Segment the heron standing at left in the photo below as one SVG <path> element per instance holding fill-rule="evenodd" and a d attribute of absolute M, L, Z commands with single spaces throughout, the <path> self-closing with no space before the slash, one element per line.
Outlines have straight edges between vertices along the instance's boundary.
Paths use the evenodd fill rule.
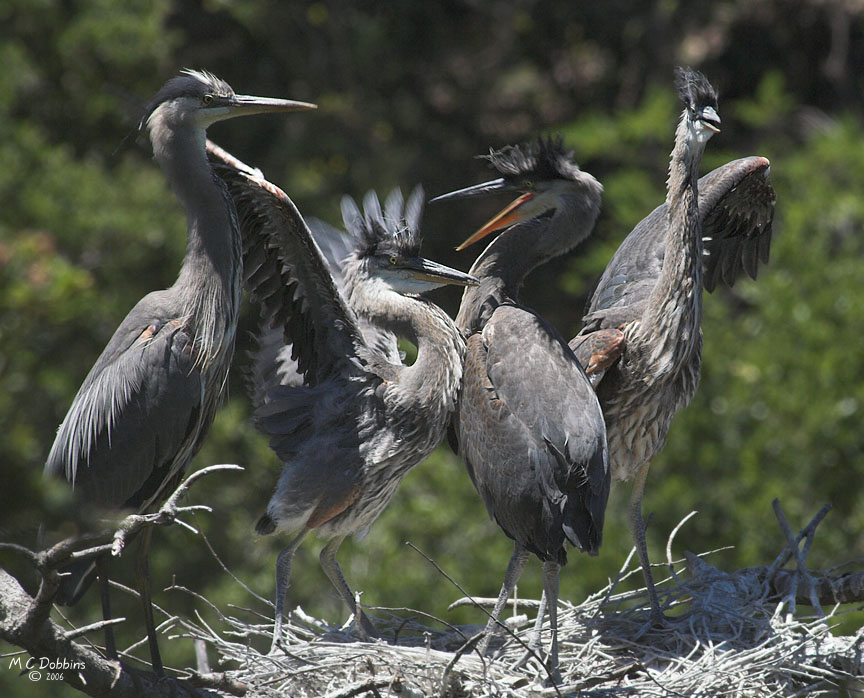
<path fill-rule="evenodd" d="M 147 512 L 158 506 L 175 489 L 207 434 L 223 392 L 233 354 L 242 279 L 241 239 L 235 207 L 224 185 L 212 172 L 205 153 L 206 129 L 215 122 L 244 115 L 314 109 L 315 104 L 235 94 L 229 84 L 207 72 L 186 70 L 166 83 L 149 104 L 139 126 L 148 130 L 153 152 L 187 215 L 187 250 L 176 282 L 169 288 L 148 293 L 129 312 L 86 377 L 60 427 L 44 468 L 47 476 L 66 478 L 81 503 L 96 510 L 119 509 Z M 102 590 L 103 616 L 110 618 L 106 558 L 71 567 L 55 599 L 66 606 L 75 603 L 89 587 L 98 569 Z M 147 557 L 152 528 L 142 532 L 138 558 L 138 575 L 153 669 L 159 676 L 164 673 L 157 642 L 150 597 Z M 106 627 L 106 655 L 117 659 L 111 627 Z"/>

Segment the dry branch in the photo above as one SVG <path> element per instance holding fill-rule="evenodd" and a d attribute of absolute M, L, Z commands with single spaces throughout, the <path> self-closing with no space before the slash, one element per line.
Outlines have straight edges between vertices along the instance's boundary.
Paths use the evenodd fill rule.
<path fill-rule="evenodd" d="M 200 697 L 218 695 L 206 689 L 212 688 L 239 696 L 245 688 L 234 679 L 221 674 L 193 674 L 193 680 L 187 682 L 171 678 L 159 678 L 153 672 L 136 670 L 120 662 L 108 660 L 93 648 L 74 642 L 77 637 L 123 620 L 100 621 L 81 628 L 65 630 L 50 619 L 50 611 L 60 583 L 59 569 L 71 561 L 90 558 L 110 551 L 116 555 L 122 551 L 123 543 L 145 526 L 170 524 L 178 521 L 177 515 L 197 511 L 202 507 L 179 507 L 179 502 L 193 483 L 203 476 L 219 471 L 243 469 L 235 465 L 218 465 L 205 468 L 189 476 L 155 514 L 126 516 L 119 524 L 117 530 L 68 538 L 45 550 L 36 552 L 15 543 L 0 543 L 0 548 L 14 552 L 31 562 L 41 576 L 36 597 L 31 597 L 11 574 L 0 568 L 0 638 L 27 651 L 34 658 L 50 662 L 70 685 L 88 695 L 94 696 L 139 697 Z"/>
<path fill-rule="evenodd" d="M 34 654 L 80 662 L 67 682 L 91 695 L 134 696 L 244 695 L 248 698 L 367 697 L 437 696 L 445 698 L 588 696 L 752 696 L 836 694 L 839 685 L 861 675 L 864 629 L 852 637 L 833 637 L 828 626 L 840 613 L 836 603 L 861 600 L 864 590 L 864 571 L 837 575 L 807 571 L 805 560 L 824 510 L 797 535 L 787 534 L 787 545 L 772 565 L 726 573 L 707 563 L 704 556 L 685 554 L 686 565 L 671 560 L 672 539 L 666 549 L 672 576 L 658 585 L 664 605 L 679 616 L 670 628 L 653 628 L 646 590 L 616 592 L 618 582 L 640 574 L 630 557 L 614 582 L 576 606 L 562 600 L 559 607 L 559 640 L 563 683 L 551 687 L 540 657 L 532 657 L 524 666 L 517 666 L 531 631 L 524 612 L 536 609 L 537 600 L 518 600 L 524 624 L 509 624 L 513 635 L 495 641 L 493 657 L 480 657 L 474 648 L 483 626 L 455 627 L 428 614 L 407 609 L 373 609 L 382 640 L 359 642 L 348 626 L 333 626 L 296 608 L 286 619 L 285 630 L 290 642 L 284 652 L 266 653 L 273 627 L 271 606 L 250 594 L 264 609 L 223 608 L 193 590 L 174 584 L 167 591 L 189 595 L 211 615 L 206 622 L 199 612 L 192 618 L 170 616 L 175 638 L 195 641 L 199 659 L 198 668 L 183 680 L 165 679 L 158 683 L 152 674 L 105 660 L 95 651 L 72 642 L 69 633 L 48 620 L 40 627 L 27 619 L 38 599 L 31 599 L 7 573 L 0 574 L 0 636 Z M 789 613 L 789 598 L 808 605 L 813 595 L 832 612 L 826 617 L 800 617 Z M 53 553 L 16 549 L 41 570 L 51 571 L 45 555 L 68 559 L 76 546 L 55 547 Z M 204 645 L 215 653 L 223 672 L 211 672 Z M 473 598 L 469 603 L 482 607 L 486 600 Z"/>

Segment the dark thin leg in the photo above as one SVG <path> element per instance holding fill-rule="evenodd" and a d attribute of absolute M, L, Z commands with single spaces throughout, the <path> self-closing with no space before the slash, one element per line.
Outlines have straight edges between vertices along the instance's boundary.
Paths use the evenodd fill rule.
<path fill-rule="evenodd" d="M 289 586 L 293 555 L 299 547 L 309 530 L 304 528 L 278 555 L 276 565 L 276 590 L 274 631 L 271 652 L 275 650 L 281 638 L 285 597 Z"/>
<path fill-rule="evenodd" d="M 557 623 L 557 608 L 559 584 L 559 577 L 560 565 L 555 561 L 545 561 L 543 567 L 543 587 L 548 609 L 552 639 L 547 667 L 552 681 L 559 684 L 561 680 L 559 669 L 558 634 Z"/>
<path fill-rule="evenodd" d="M 547 605 L 546 593 L 544 588 L 540 601 L 534 627 L 531 634 L 528 644 L 528 648 L 522 656 L 511 668 L 517 669 L 523 666 L 533 655 L 542 656 L 542 645 L 541 641 L 543 620 L 545 616 Z"/>
<path fill-rule="evenodd" d="M 137 571 L 139 579 L 139 588 L 144 614 L 144 618 L 153 671 L 159 677 L 164 677 L 164 670 L 159 650 L 153 613 L 151 597 L 151 583 L 148 560 L 151 537 L 153 529 L 148 527 L 142 532 L 138 550 Z"/>
<path fill-rule="evenodd" d="M 649 463 L 645 463 L 637 473 L 627 510 L 629 527 L 637 551 L 650 601 L 652 621 L 655 625 L 666 625 L 668 620 L 661 610 L 654 582 L 647 550 L 646 527 L 642 515 L 642 500 Z"/>
<path fill-rule="evenodd" d="M 367 637 L 378 637 L 377 631 L 362 609 L 358 609 L 355 597 L 346 581 L 339 565 L 335 558 L 336 553 L 344 538 L 334 538 L 325 545 L 319 556 L 320 564 L 333 585 L 350 610 L 356 617 L 361 634 Z"/>
<path fill-rule="evenodd" d="M 100 584 L 100 589 L 103 620 L 107 621 L 112 619 L 110 604 L 110 583 L 108 569 L 108 565 L 109 561 L 107 557 L 100 555 L 94 561 Z M 107 624 L 104 629 L 105 637 L 105 647 L 106 657 L 110 660 L 118 660 L 113 626 Z"/>
<path fill-rule="evenodd" d="M 499 596 L 485 630 L 485 636 L 477 647 L 481 655 L 485 655 L 491 640 L 497 633 L 499 626 L 498 619 L 505 605 L 523 572 L 529 557 L 529 551 L 517 542 L 514 546 L 514 551 L 510 559 Z"/>

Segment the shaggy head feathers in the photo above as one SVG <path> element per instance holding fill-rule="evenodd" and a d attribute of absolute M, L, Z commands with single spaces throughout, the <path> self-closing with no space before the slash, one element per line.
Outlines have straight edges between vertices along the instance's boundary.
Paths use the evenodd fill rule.
<path fill-rule="evenodd" d="M 703 74 L 688 67 L 678 67 L 675 72 L 675 84 L 682 102 L 685 106 L 697 112 L 707 107 L 712 107 L 717 111 L 718 105 L 718 96 L 716 91 Z"/>
<path fill-rule="evenodd" d="M 506 179 L 521 179 L 546 181 L 558 178 L 574 180 L 581 172 L 573 159 L 574 155 L 572 150 L 564 149 L 563 138 L 560 134 L 554 137 L 542 138 L 524 144 L 506 146 L 498 150 L 491 150 L 488 155 L 480 156 L 488 161 L 491 167 Z"/>
<path fill-rule="evenodd" d="M 399 188 L 392 190 L 385 202 L 383 210 L 376 193 L 370 190 L 364 197 L 362 213 L 352 197 L 345 195 L 342 200 L 342 215 L 346 230 L 354 236 L 357 241 L 356 254 L 358 258 L 391 253 L 400 257 L 419 257 L 421 244 L 420 221 L 423 209 L 424 193 L 422 186 L 416 185 L 406 203 Z"/>

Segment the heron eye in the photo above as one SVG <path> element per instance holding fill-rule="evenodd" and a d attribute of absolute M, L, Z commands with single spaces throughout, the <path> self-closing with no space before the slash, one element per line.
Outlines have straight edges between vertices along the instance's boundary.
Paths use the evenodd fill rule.
<path fill-rule="evenodd" d="M 202 99 L 203 103 L 203 104 L 208 106 L 212 104 L 214 101 L 214 96 L 211 94 L 205 94 Z"/>
<path fill-rule="evenodd" d="M 523 183 L 523 188 L 527 189 L 531 189 L 534 185 L 533 181 L 529 180 L 524 180 Z"/>
<path fill-rule="evenodd" d="M 396 265 L 398 261 L 398 258 L 395 256 L 390 256 L 389 259 L 390 264 L 392 265 Z"/>

